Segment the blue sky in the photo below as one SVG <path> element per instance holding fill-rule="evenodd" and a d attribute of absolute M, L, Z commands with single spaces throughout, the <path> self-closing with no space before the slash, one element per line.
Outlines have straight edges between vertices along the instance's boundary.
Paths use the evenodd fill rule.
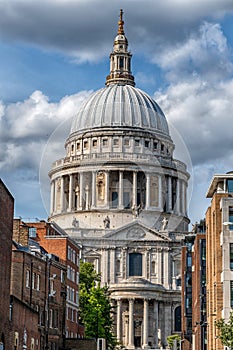
<path fill-rule="evenodd" d="M 191 161 L 189 165 L 192 176 L 190 187 L 192 194 L 189 211 L 192 224 L 202 218 L 209 203 L 205 195 L 212 177 L 216 173 L 223 173 L 232 169 L 233 153 L 232 121 L 233 115 L 233 4 L 232 0 L 156 0 L 130 0 L 126 1 L 112 0 L 44 0 L 37 2 L 22 0 L 1 1 L 0 2 L 0 142 L 0 175 L 15 198 L 15 215 L 25 218 L 33 218 L 46 219 L 48 215 L 46 202 L 48 197 L 49 183 L 47 172 L 52 161 L 64 155 L 64 143 L 69 131 L 71 120 L 79 108 L 83 100 L 89 96 L 91 92 L 104 86 L 105 78 L 109 71 L 109 56 L 117 30 L 117 24 L 120 7 L 124 10 L 125 31 L 132 54 L 132 70 L 138 87 L 150 94 L 160 105 L 173 129 L 177 130 L 186 147 L 184 153 L 186 158 L 190 155 Z"/>

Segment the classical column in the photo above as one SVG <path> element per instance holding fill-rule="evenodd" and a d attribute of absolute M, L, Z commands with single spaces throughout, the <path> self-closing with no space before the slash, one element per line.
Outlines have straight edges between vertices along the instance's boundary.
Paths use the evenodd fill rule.
<path fill-rule="evenodd" d="M 164 285 L 166 288 L 170 288 L 171 287 L 170 282 L 170 268 L 169 264 L 170 260 L 169 257 L 170 251 L 169 253 L 168 248 L 164 248 L 163 259 L 163 267 Z"/>
<path fill-rule="evenodd" d="M 120 343 L 121 341 L 121 325 L 122 321 L 121 314 L 122 302 L 119 298 L 119 300 L 117 300 L 117 339 Z"/>
<path fill-rule="evenodd" d="M 79 174 L 80 178 L 79 185 L 79 208 L 82 209 L 83 203 L 83 172 L 80 172 Z"/>
<path fill-rule="evenodd" d="M 110 283 L 115 283 L 116 268 L 115 253 L 115 248 L 112 248 L 110 251 Z"/>
<path fill-rule="evenodd" d="M 123 247 L 122 250 L 122 271 L 123 279 L 126 279 L 127 277 L 127 247 Z"/>
<path fill-rule="evenodd" d="M 90 186 L 86 185 L 85 190 L 85 210 L 89 210 L 89 194 L 90 192 L 89 187 Z"/>
<path fill-rule="evenodd" d="M 168 210 L 169 212 L 172 211 L 172 185 L 171 178 L 172 177 L 168 176 Z"/>
<path fill-rule="evenodd" d="M 54 211 L 54 206 L 55 190 L 55 185 L 54 180 L 51 180 L 51 190 L 50 205 L 50 213 L 52 214 Z"/>
<path fill-rule="evenodd" d="M 109 171 L 105 171 L 105 207 L 109 208 Z"/>
<path fill-rule="evenodd" d="M 134 301 L 133 299 L 129 299 L 129 330 L 128 345 L 127 349 L 134 349 L 134 320 L 133 316 L 134 308 Z"/>
<path fill-rule="evenodd" d="M 163 337 L 164 337 L 163 341 L 165 342 L 167 338 L 171 333 L 172 335 L 172 313 L 171 304 L 169 303 L 165 303 L 164 306 L 164 321 L 165 319 L 164 326 Z"/>
<path fill-rule="evenodd" d="M 61 176 L 61 183 L 60 198 L 60 207 L 62 213 L 64 210 L 64 178 L 65 177 Z"/>
<path fill-rule="evenodd" d="M 178 177 L 177 181 L 176 194 L 176 211 L 179 216 L 180 213 L 180 181 Z"/>
<path fill-rule="evenodd" d="M 133 178 L 132 193 L 132 207 L 136 207 L 137 203 L 137 172 L 135 171 L 133 171 Z"/>
<path fill-rule="evenodd" d="M 92 208 L 95 208 L 96 206 L 96 171 L 92 171 Z"/>
<path fill-rule="evenodd" d="M 154 326 L 155 324 L 154 331 L 154 347 L 157 348 L 158 346 L 158 315 L 159 317 L 158 312 L 158 303 L 155 299 L 154 301 Z"/>
<path fill-rule="evenodd" d="M 55 189 L 54 200 L 54 212 L 56 213 L 58 210 L 58 197 L 59 199 L 58 192 L 58 186 L 59 188 L 58 183 L 59 180 L 57 179 L 54 180 L 55 185 Z"/>
<path fill-rule="evenodd" d="M 68 211 L 72 211 L 73 205 L 73 174 L 70 174 L 69 179 L 69 198 Z"/>
<path fill-rule="evenodd" d="M 159 187 L 158 185 L 159 189 L 158 188 L 159 196 L 159 201 L 158 205 L 160 210 L 163 210 L 163 194 L 162 181 L 162 177 L 163 176 L 159 175 Z"/>
<path fill-rule="evenodd" d="M 146 299 L 144 299 L 143 317 L 143 349 L 147 349 L 149 348 L 148 343 L 148 300 Z"/>
<path fill-rule="evenodd" d="M 187 216 L 187 185 L 185 181 L 184 182 L 184 215 Z"/>
<path fill-rule="evenodd" d="M 119 171 L 119 209 L 123 209 L 123 171 Z"/>
<path fill-rule="evenodd" d="M 101 269 L 102 273 L 101 280 L 103 284 L 105 284 L 109 282 L 108 279 L 108 249 L 103 249 L 102 252 L 102 267 Z"/>
<path fill-rule="evenodd" d="M 150 174 L 146 174 L 146 209 L 149 209 L 150 205 Z"/>

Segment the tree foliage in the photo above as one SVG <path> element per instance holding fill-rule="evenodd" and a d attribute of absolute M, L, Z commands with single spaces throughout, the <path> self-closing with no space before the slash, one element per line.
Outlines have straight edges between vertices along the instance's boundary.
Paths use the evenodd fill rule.
<path fill-rule="evenodd" d="M 174 342 L 177 341 L 177 345 L 179 345 L 181 338 L 178 334 L 175 334 L 168 336 L 167 339 L 168 344 L 170 348 L 173 348 Z"/>
<path fill-rule="evenodd" d="M 86 337 L 91 338 L 105 338 L 107 345 L 109 349 L 114 349 L 117 343 L 114 335 L 113 334 L 113 316 L 114 310 L 110 303 L 109 292 L 107 287 L 100 287 L 100 275 L 95 272 L 93 264 L 84 262 L 80 262 L 80 316 L 83 323 L 85 327 L 85 333 Z"/>
<path fill-rule="evenodd" d="M 223 345 L 228 347 L 231 349 L 233 349 L 233 312 L 230 313 L 229 321 L 227 322 L 222 318 L 216 322 L 216 326 L 219 332 L 218 333 L 218 337 L 221 341 Z"/>

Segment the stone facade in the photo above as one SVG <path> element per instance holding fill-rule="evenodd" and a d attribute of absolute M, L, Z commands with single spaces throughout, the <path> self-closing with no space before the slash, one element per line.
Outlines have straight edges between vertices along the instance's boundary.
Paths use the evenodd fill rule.
<path fill-rule="evenodd" d="M 70 134 L 65 143 L 66 153 L 65 158 L 55 161 L 49 174 L 51 182 L 51 212 L 49 221 L 57 223 L 65 232 L 82 245 L 83 257 L 94 264 L 96 270 L 101 273 L 101 284 L 109 286 L 112 302 L 117 308 L 115 334 L 120 342 L 126 349 L 145 348 L 164 348 L 167 344 L 167 336 L 180 331 L 181 279 L 181 241 L 188 228 L 187 205 L 187 187 L 189 176 L 185 164 L 173 158 L 174 144 L 170 136 L 166 118 L 157 103 L 142 91 L 134 87 L 135 83 L 131 71 L 131 55 L 128 50 L 128 42 L 125 36 L 121 11 L 118 31 L 110 58 L 110 73 L 106 80 L 106 87 L 94 93 L 85 103 L 73 120 Z"/>

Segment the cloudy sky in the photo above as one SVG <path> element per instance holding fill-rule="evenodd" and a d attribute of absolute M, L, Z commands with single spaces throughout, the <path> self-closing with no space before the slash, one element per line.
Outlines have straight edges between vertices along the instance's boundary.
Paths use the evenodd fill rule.
<path fill-rule="evenodd" d="M 189 214 L 192 223 L 204 217 L 209 202 L 205 197 L 212 176 L 217 173 L 222 173 L 233 170 L 233 106 L 233 0 L 227 0 L 124 0 L 43 0 L 39 2 L 27 0 L 0 0 L 0 176 L 15 198 L 15 215 L 25 218 L 33 218 L 46 219 L 48 215 L 49 180 L 46 174 L 53 160 L 64 156 L 64 142 L 68 134 L 71 121 L 83 100 L 93 91 L 103 87 L 109 70 L 109 56 L 117 30 L 117 24 L 120 7 L 124 10 L 125 31 L 133 57 L 132 68 L 137 86 L 153 96 L 163 110 L 172 129 L 175 129 L 186 146 L 184 153 L 190 154 L 189 169 L 192 175 L 191 188 L 192 195 L 189 208 Z"/>

